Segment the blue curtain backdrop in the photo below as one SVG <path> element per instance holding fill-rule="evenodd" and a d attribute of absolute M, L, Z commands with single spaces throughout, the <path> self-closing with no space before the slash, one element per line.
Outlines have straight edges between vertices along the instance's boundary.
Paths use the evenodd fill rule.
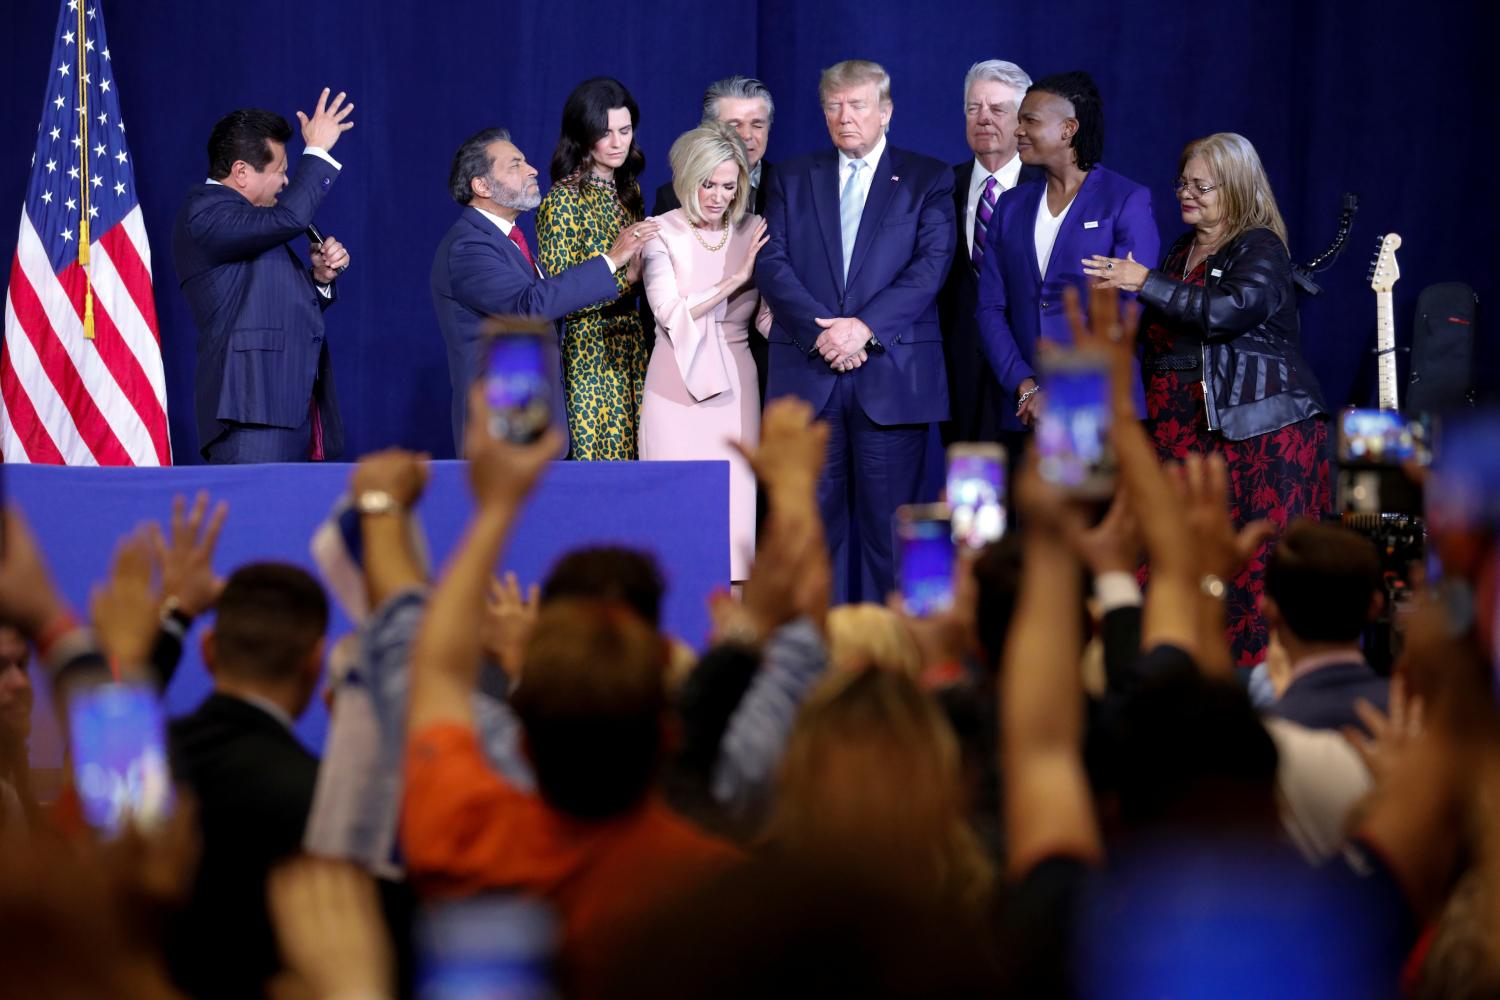
<path fill-rule="evenodd" d="M 664 155 L 674 136 L 695 124 L 703 85 L 735 71 L 759 75 L 779 103 L 768 157 L 782 160 L 828 144 L 814 92 L 820 67 L 856 55 L 881 61 L 894 77 L 892 142 L 954 162 L 966 159 L 960 93 L 963 73 L 977 59 L 1016 60 L 1035 77 L 1079 67 L 1093 73 L 1104 95 L 1108 122 L 1105 163 L 1151 187 L 1165 244 L 1181 229 L 1168 186 L 1184 141 L 1216 130 L 1242 131 L 1262 153 L 1291 231 L 1294 257 L 1309 258 L 1331 237 L 1341 191 L 1358 192 L 1362 206 L 1347 256 L 1324 280 L 1325 294 L 1302 309 L 1305 348 L 1334 406 L 1372 396 L 1374 305 L 1364 275 L 1377 235 L 1394 229 L 1405 237 L 1395 307 L 1404 340 L 1418 291 L 1431 282 L 1462 279 L 1489 300 L 1497 284 L 1497 136 L 1480 3 L 1312 2 L 1305 0 L 1222 0 L 1047 3 L 973 0 L 923 4 L 874 0 L 606 3 L 459 3 L 452 0 L 265 0 L 247 5 L 158 0 L 84 0 L 103 4 L 153 257 L 175 453 L 178 462 L 197 462 L 191 403 L 195 330 L 173 275 L 169 235 L 183 192 L 205 175 L 204 143 L 214 119 L 237 106 L 308 111 L 323 84 L 350 92 L 358 125 L 335 149 L 346 169 L 317 222 L 350 247 L 354 263 L 327 318 L 351 456 L 394 443 L 451 456 L 446 365 L 426 285 L 434 247 L 457 213 L 444 188 L 452 151 L 482 125 L 504 124 L 545 177 L 565 95 L 580 79 L 599 74 L 617 75 L 638 98 L 648 191 L 668 178 Z M 8 0 L 0 56 L 0 249 L 9 263 L 48 69 L 57 0 Z M 1482 371 L 1494 373 L 1493 351 L 1481 350 Z"/>

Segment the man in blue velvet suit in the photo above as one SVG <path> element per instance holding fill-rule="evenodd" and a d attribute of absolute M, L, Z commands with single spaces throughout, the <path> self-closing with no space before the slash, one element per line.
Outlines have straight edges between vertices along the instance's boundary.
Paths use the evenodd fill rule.
<path fill-rule="evenodd" d="M 1128 255 L 1153 267 L 1158 259 L 1159 241 L 1148 189 L 1098 164 L 1103 153 L 1103 103 L 1091 79 L 1081 71 L 1054 75 L 1033 84 L 1022 103 L 1015 135 L 1022 163 L 1043 169 L 1045 179 L 1018 186 L 1000 197 L 986 236 L 986 247 L 980 265 L 977 317 L 982 348 L 1005 394 L 1001 429 L 1015 432 L 1030 426 L 1041 408 L 1045 387 L 1039 383 L 1036 367 L 1042 339 L 1066 346 L 1072 337 L 1063 309 L 1062 290 L 1070 284 L 1084 289 L 1083 260 L 1096 253 L 1122 258 Z M 1145 412 L 1138 372 L 1135 385 L 1138 407 Z"/>
<path fill-rule="evenodd" d="M 352 123 L 346 119 L 354 107 L 341 92 L 331 101 L 325 88 L 311 117 L 297 112 L 305 145 L 295 176 L 288 184 L 286 145 L 293 133 L 282 116 L 253 108 L 233 112 L 216 123 L 209 141 L 209 178 L 190 193 L 176 221 L 173 238 L 174 265 L 198 327 L 195 410 L 200 452 L 211 463 L 284 462 L 338 458 L 344 444 L 321 312 L 336 299 L 335 277 L 350 263 L 346 249 L 331 237 L 312 250 L 312 268 L 306 268 L 289 243 L 303 234 L 342 168 L 329 152 Z"/>
<path fill-rule="evenodd" d="M 1023 165 L 1017 152 L 1015 131 L 1020 104 L 1032 82 L 1030 76 L 1012 61 L 988 60 L 974 64 L 966 75 L 964 86 L 965 137 L 974 157 L 953 166 L 955 207 L 958 221 L 953 262 L 938 301 L 946 354 L 951 417 L 942 427 L 944 443 L 997 440 L 1000 430 L 1000 415 L 1011 397 L 1003 392 L 981 348 L 976 317 L 979 269 L 986 247 L 986 235 L 1001 194 L 1043 176 L 1040 167 Z"/>
<path fill-rule="evenodd" d="M 835 147 L 777 167 L 766 204 L 771 238 L 756 262 L 756 280 L 775 317 L 769 339 L 768 399 L 791 394 L 808 401 L 830 427 L 828 459 L 818 488 L 833 563 L 836 600 L 882 600 L 893 585 L 892 515 L 899 505 L 933 498 L 920 496 L 928 425 L 948 417 L 948 396 L 936 299 L 951 261 L 955 232 L 952 170 L 943 162 L 888 146 L 885 134 L 893 110 L 888 74 L 876 63 L 853 59 L 824 70 L 819 89 L 827 126 Z"/>
<path fill-rule="evenodd" d="M 483 368 L 486 339 L 482 329 L 489 315 L 514 315 L 546 318 L 556 324 L 572 311 L 597 302 L 613 300 L 619 293 L 612 274 L 621 267 L 639 266 L 640 251 L 657 232 L 657 223 L 650 220 L 625 228 L 609 251 L 553 276 L 545 275 L 537 264 L 524 234 L 515 223 L 521 213 L 537 208 L 541 200 L 537 174 L 503 128 L 487 128 L 468 138 L 455 154 L 449 180 L 450 196 L 465 207 L 438 247 L 431 270 L 430 286 L 438 321 L 446 345 L 452 392 L 452 422 L 456 453 L 462 453 L 469 390 Z M 557 385 L 553 397 L 553 425 L 568 432 L 556 344 L 551 357 Z"/>

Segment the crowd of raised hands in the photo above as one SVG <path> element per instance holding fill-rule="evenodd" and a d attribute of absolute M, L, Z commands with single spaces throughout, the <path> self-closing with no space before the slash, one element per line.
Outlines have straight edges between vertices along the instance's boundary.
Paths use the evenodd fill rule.
<path fill-rule="evenodd" d="M 768 501 L 756 562 L 742 593 L 712 598 L 712 633 L 701 656 L 661 632 L 650 559 L 613 550 L 573 555 L 543 584 L 504 572 L 504 551 L 530 494 L 561 446 L 554 433 L 528 446 L 496 440 L 471 418 L 466 451 L 474 514 L 437 578 L 430 580 L 417 541 L 427 459 L 396 449 L 368 456 L 354 468 L 349 494 L 389 493 L 393 511 L 359 518 L 365 607 L 353 668 L 332 683 L 331 748 L 357 695 L 372 700 L 373 739 L 323 759 L 303 857 L 286 857 L 266 874 L 262 898 L 280 953 L 269 995 L 328 998 L 443 995 L 410 966 L 414 927 L 454 897 L 508 893 L 540 901 L 560 928 L 515 989 L 463 995 L 746 996 L 773 993 L 906 996 L 1483 996 L 1500 989 L 1500 721 L 1469 589 L 1454 579 L 1421 595 L 1407 626 L 1388 711 L 1360 704 L 1362 727 L 1343 734 L 1299 732 L 1259 716 L 1230 663 L 1221 590 L 1272 532 L 1268 524 L 1235 527 L 1227 513 L 1228 471 L 1217 456 L 1164 467 L 1136 418 L 1128 386 L 1135 317 L 1097 288 L 1085 322 L 1076 293 L 1067 302 L 1077 349 L 1114 359 L 1118 492 L 1107 505 L 1070 498 L 1023 460 L 1012 496 L 1017 530 L 990 550 L 958 560 L 952 610 L 918 620 L 892 606 L 829 609 L 830 567 L 815 496 L 828 433 L 802 401 L 772 400 L 749 460 Z M 166 822 L 105 837 L 82 825 L 71 794 L 36 804 L 22 761 L 5 774 L 22 807 L 0 812 L 0 981 L 13 996 L 171 996 L 172 914 L 192 892 L 201 839 L 193 788 L 183 787 Z M 123 538 L 83 617 L 61 597 L 19 510 L 6 511 L 0 571 L 0 619 L 28 638 L 59 706 L 92 685 L 122 681 L 164 689 L 195 619 L 210 612 L 225 585 L 212 556 L 229 512 L 201 497 Z M 1090 608 L 1091 580 L 1145 579 L 1139 606 Z M 1330 745 L 1334 739 L 1355 762 L 1357 794 L 1329 789 Z M 352 788 L 346 811 L 325 813 L 325 789 Z"/>

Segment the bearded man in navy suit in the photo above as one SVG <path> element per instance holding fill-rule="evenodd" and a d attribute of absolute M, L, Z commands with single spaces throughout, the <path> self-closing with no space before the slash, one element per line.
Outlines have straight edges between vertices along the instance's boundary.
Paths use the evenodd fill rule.
<path fill-rule="evenodd" d="M 593 303 L 614 300 L 619 292 L 612 275 L 620 268 L 627 268 L 633 281 L 640 266 L 640 251 L 657 232 L 657 223 L 649 220 L 624 228 L 610 250 L 551 277 L 543 273 L 516 221 L 521 213 L 535 209 L 541 200 L 536 171 L 512 142 L 505 128 L 486 128 L 467 139 L 455 154 L 449 178 L 450 194 L 464 209 L 438 246 L 429 282 L 439 325 L 446 345 L 452 391 L 452 421 L 456 453 L 462 453 L 469 389 L 481 373 L 485 358 L 485 320 L 496 315 L 540 317 L 552 321 L 561 337 L 560 321 L 568 314 Z M 567 433 L 557 344 L 550 349 L 554 383 L 552 424 Z"/>
<path fill-rule="evenodd" d="M 306 230 L 342 168 L 329 154 L 343 132 L 354 126 L 347 118 L 354 106 L 341 91 L 331 102 L 325 87 L 312 116 L 297 112 L 305 145 L 294 177 L 288 182 L 286 145 L 293 133 L 281 115 L 258 109 L 234 111 L 215 124 L 209 140 L 209 178 L 191 191 L 174 225 L 173 263 L 198 328 L 195 411 L 200 453 L 210 463 L 287 462 L 337 458 L 344 443 L 321 312 L 336 300 L 335 278 L 350 264 L 347 250 L 331 237 L 312 249 L 310 269 L 289 245 Z"/>
<path fill-rule="evenodd" d="M 893 585 L 892 517 L 897 507 L 923 498 L 923 460 L 929 424 L 948 418 L 948 392 L 936 299 L 951 262 L 956 235 L 952 169 L 940 161 L 889 146 L 885 134 L 893 112 L 889 76 L 877 63 L 850 59 L 824 71 L 818 88 L 833 148 L 781 165 L 771 178 L 767 206 L 770 239 L 756 261 L 756 281 L 775 318 L 769 335 L 768 398 L 791 394 L 806 400 L 830 427 L 828 456 L 819 485 L 819 500 L 834 564 L 835 600 L 882 600 Z"/>

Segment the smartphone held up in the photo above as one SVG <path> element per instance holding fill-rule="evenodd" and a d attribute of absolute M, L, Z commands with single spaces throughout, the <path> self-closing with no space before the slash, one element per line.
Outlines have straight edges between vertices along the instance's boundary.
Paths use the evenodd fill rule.
<path fill-rule="evenodd" d="M 1111 398 L 1111 359 L 1101 355 L 1079 352 L 1057 355 L 1043 360 L 1041 375 L 1043 407 L 1037 422 L 1034 445 L 1037 450 L 1041 477 L 1080 498 L 1105 499 L 1113 493 L 1116 475 L 1116 462 L 1110 437 L 1113 413 Z"/>
<path fill-rule="evenodd" d="M 481 377 L 489 431 L 495 438 L 526 445 L 539 439 L 551 423 L 555 395 L 560 389 L 549 348 L 555 333 L 549 324 L 533 319 L 508 317 L 492 319 L 487 330 L 490 336 L 484 369 Z"/>
<path fill-rule="evenodd" d="M 894 527 L 899 584 L 904 610 L 913 617 L 924 617 L 948 610 L 952 606 L 955 549 L 950 513 L 947 504 L 902 505 L 897 509 Z"/>
<path fill-rule="evenodd" d="M 972 549 L 979 549 L 1001 539 L 1007 530 L 1006 485 L 1007 456 L 1004 447 L 994 443 L 954 443 L 947 450 L 946 498 L 951 517 L 952 536 L 955 543 Z"/>

